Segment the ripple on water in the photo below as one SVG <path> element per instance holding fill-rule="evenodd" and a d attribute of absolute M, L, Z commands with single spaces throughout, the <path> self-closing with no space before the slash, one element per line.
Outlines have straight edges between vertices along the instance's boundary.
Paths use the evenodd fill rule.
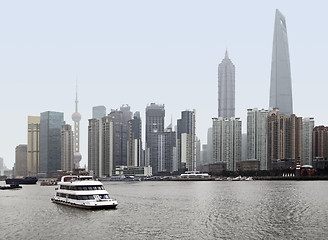
<path fill-rule="evenodd" d="M 6 192 L 0 194 L 0 205 L 1 217 L 7 221 L 1 221 L 0 239 L 79 239 L 83 236 L 91 237 L 97 239 L 236 239 L 325 239 L 325 235 L 328 231 L 327 225 L 328 219 L 328 187 L 326 182 L 273 182 L 255 181 L 253 182 L 148 182 L 126 183 L 105 183 L 106 188 L 112 197 L 118 200 L 119 204 L 117 210 L 95 211 L 87 211 L 51 203 L 50 199 L 54 192 L 54 188 L 45 188 L 38 186 L 29 186 L 18 191 Z"/>

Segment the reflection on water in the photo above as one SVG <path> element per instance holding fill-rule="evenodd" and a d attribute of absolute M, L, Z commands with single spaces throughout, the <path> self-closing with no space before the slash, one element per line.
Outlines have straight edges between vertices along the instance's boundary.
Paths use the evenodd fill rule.
<path fill-rule="evenodd" d="M 83 236 L 88 238 L 125 239 L 267 239 L 325 239 L 328 228 L 328 186 L 326 182 L 303 182 L 255 181 L 253 182 L 108 182 L 104 184 L 112 197 L 118 200 L 120 206 L 115 210 L 90 211 L 54 204 L 50 200 L 54 192 L 54 186 L 41 187 L 37 185 L 33 186 L 24 186 L 19 190 L 0 192 L 0 198 L 1 226 L 0 239 L 79 239 Z"/>

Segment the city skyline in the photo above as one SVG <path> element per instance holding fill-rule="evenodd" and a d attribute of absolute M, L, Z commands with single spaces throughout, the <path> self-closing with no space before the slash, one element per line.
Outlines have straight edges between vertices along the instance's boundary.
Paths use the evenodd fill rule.
<path fill-rule="evenodd" d="M 165 105 L 166 113 L 165 123 L 178 119 L 181 111 L 188 109 L 197 109 L 197 135 L 205 144 L 207 130 L 211 125 L 211 119 L 217 115 L 217 67 L 227 47 L 236 67 L 236 117 L 240 117 L 243 122 L 242 132 L 246 132 L 246 116 L 248 108 L 267 109 L 270 80 L 274 11 L 278 7 L 288 20 L 288 32 L 293 85 L 294 111 L 298 116 L 314 117 L 317 125 L 328 125 L 328 116 L 316 102 L 324 102 L 324 58 L 328 50 L 326 45 L 327 37 L 321 30 L 326 17 L 323 9 L 300 3 L 296 12 L 293 4 L 281 1 L 277 3 L 258 3 L 257 9 L 240 2 L 245 8 L 237 9 L 229 3 L 222 5 L 213 1 L 206 5 L 187 2 L 189 12 L 184 11 L 186 2 L 177 3 L 175 10 L 166 5 L 160 4 L 161 11 L 156 4 L 149 2 L 145 5 L 133 3 L 139 11 L 146 6 L 154 12 L 141 12 L 141 16 L 128 8 L 129 20 L 118 18 L 117 26 L 110 25 L 108 31 L 104 30 L 112 18 L 106 16 L 106 9 L 112 9 L 103 1 L 104 9 L 93 7 L 88 11 L 85 2 L 79 2 L 77 11 L 73 11 L 76 20 L 72 20 L 71 11 L 77 6 L 73 3 L 68 3 L 67 10 L 61 10 L 59 6 L 42 3 L 39 8 L 53 7 L 53 10 L 39 13 L 26 3 L 15 11 L 4 11 L 17 7 L 10 3 L 1 3 L 1 20 L 9 24 L 1 27 L 5 36 L 0 41 L 0 47 L 3 53 L 0 59 L 3 69 L 0 74 L 2 93 L 0 97 L 3 113 L 6 117 L 1 120 L 1 133 L 7 138 L 1 140 L 0 157 L 4 158 L 5 166 L 12 167 L 15 157 L 15 146 L 27 143 L 27 116 L 36 116 L 45 111 L 53 111 L 64 112 L 65 120 L 68 124 L 74 124 L 69 118 L 74 111 L 74 92 L 76 73 L 79 79 L 80 112 L 83 117 L 80 128 L 81 134 L 81 152 L 83 156 L 81 166 L 87 163 L 87 129 L 88 121 L 92 116 L 92 106 L 105 105 L 108 109 L 116 108 L 126 103 L 130 105 L 132 112 L 140 111 L 141 117 L 145 123 L 145 107 L 152 102 Z M 63 13 L 63 19 L 57 22 L 53 21 L 58 12 Z M 237 16 L 239 20 L 228 22 L 223 20 L 230 14 L 231 19 Z M 118 3 L 112 7 L 122 11 L 127 9 Z M 86 19 L 85 14 L 92 10 L 91 18 Z M 166 14 L 170 12 L 171 20 L 165 19 Z M 311 17 L 304 19 L 304 15 L 310 12 Z M 130 29 L 131 19 L 137 20 Z M 205 18 L 195 18 L 198 12 Z M 182 11 L 185 20 L 179 19 Z M 315 45 L 310 40 L 315 35 Z M 217 9 L 226 9 L 218 14 Z M 308 36 L 303 35 L 306 27 Z M 10 16 L 9 12 L 19 14 Z M 89 59 L 96 59 L 95 64 Z"/>

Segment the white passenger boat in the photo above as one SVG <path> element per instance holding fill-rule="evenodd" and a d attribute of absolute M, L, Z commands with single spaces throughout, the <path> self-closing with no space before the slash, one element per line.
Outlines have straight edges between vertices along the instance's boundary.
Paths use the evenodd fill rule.
<path fill-rule="evenodd" d="M 186 171 L 185 173 L 180 175 L 181 178 L 202 178 L 202 179 L 204 178 L 209 179 L 211 176 L 207 173 L 201 173 L 198 171 Z"/>
<path fill-rule="evenodd" d="M 96 180 L 93 180 L 92 176 L 82 176 L 68 175 L 62 177 L 60 182 L 58 182 L 58 188 L 56 188 L 55 197 L 51 198 L 52 202 L 70 206 L 88 209 L 107 209 L 114 208 L 118 205 L 117 201 L 110 198 L 102 183 Z"/>

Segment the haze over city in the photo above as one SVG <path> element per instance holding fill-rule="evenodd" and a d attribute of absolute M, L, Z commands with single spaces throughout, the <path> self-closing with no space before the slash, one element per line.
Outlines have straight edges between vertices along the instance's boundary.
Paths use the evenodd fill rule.
<path fill-rule="evenodd" d="M 0 96 L 2 116 L 1 120 L 0 157 L 4 158 L 5 166 L 12 168 L 15 158 L 15 146 L 27 142 L 27 115 L 39 116 L 41 112 L 50 110 L 64 112 L 65 122 L 72 124 L 71 116 L 74 111 L 75 89 L 76 80 L 78 81 L 79 111 L 82 116 L 80 129 L 81 139 L 82 166 L 87 163 L 87 119 L 91 118 L 92 106 L 105 105 L 108 110 L 118 108 L 123 104 L 129 104 L 133 112 L 140 111 L 144 123 L 146 106 L 153 102 L 165 105 L 166 117 L 166 125 L 180 117 L 180 111 L 188 109 L 196 109 L 196 132 L 202 143 L 206 143 L 207 130 L 212 124 L 212 117 L 217 117 L 217 75 L 218 65 L 224 57 L 226 49 L 236 68 L 236 114 L 243 122 L 243 132 L 246 132 L 246 109 L 255 107 L 268 109 L 269 95 L 273 30 L 275 9 L 279 8 L 286 18 L 287 24 L 292 81 L 294 114 L 304 117 L 314 117 L 316 125 L 328 125 L 328 113 L 322 108 L 326 98 L 325 64 L 328 51 L 325 24 L 328 20 L 325 12 L 327 5 L 324 1 L 316 1 L 317 5 L 296 2 L 272 1 L 268 2 L 256 1 L 221 2 L 217 1 L 168 1 L 162 2 L 144 1 L 106 2 L 70 1 L 65 3 L 65 7 L 57 2 L 32 1 L 26 2 L 21 1 L 20 4 L 9 2 L 0 2 L 0 27 L 2 35 L 0 39 L 0 57 L 1 69 L 0 74 L 1 92 Z"/>

